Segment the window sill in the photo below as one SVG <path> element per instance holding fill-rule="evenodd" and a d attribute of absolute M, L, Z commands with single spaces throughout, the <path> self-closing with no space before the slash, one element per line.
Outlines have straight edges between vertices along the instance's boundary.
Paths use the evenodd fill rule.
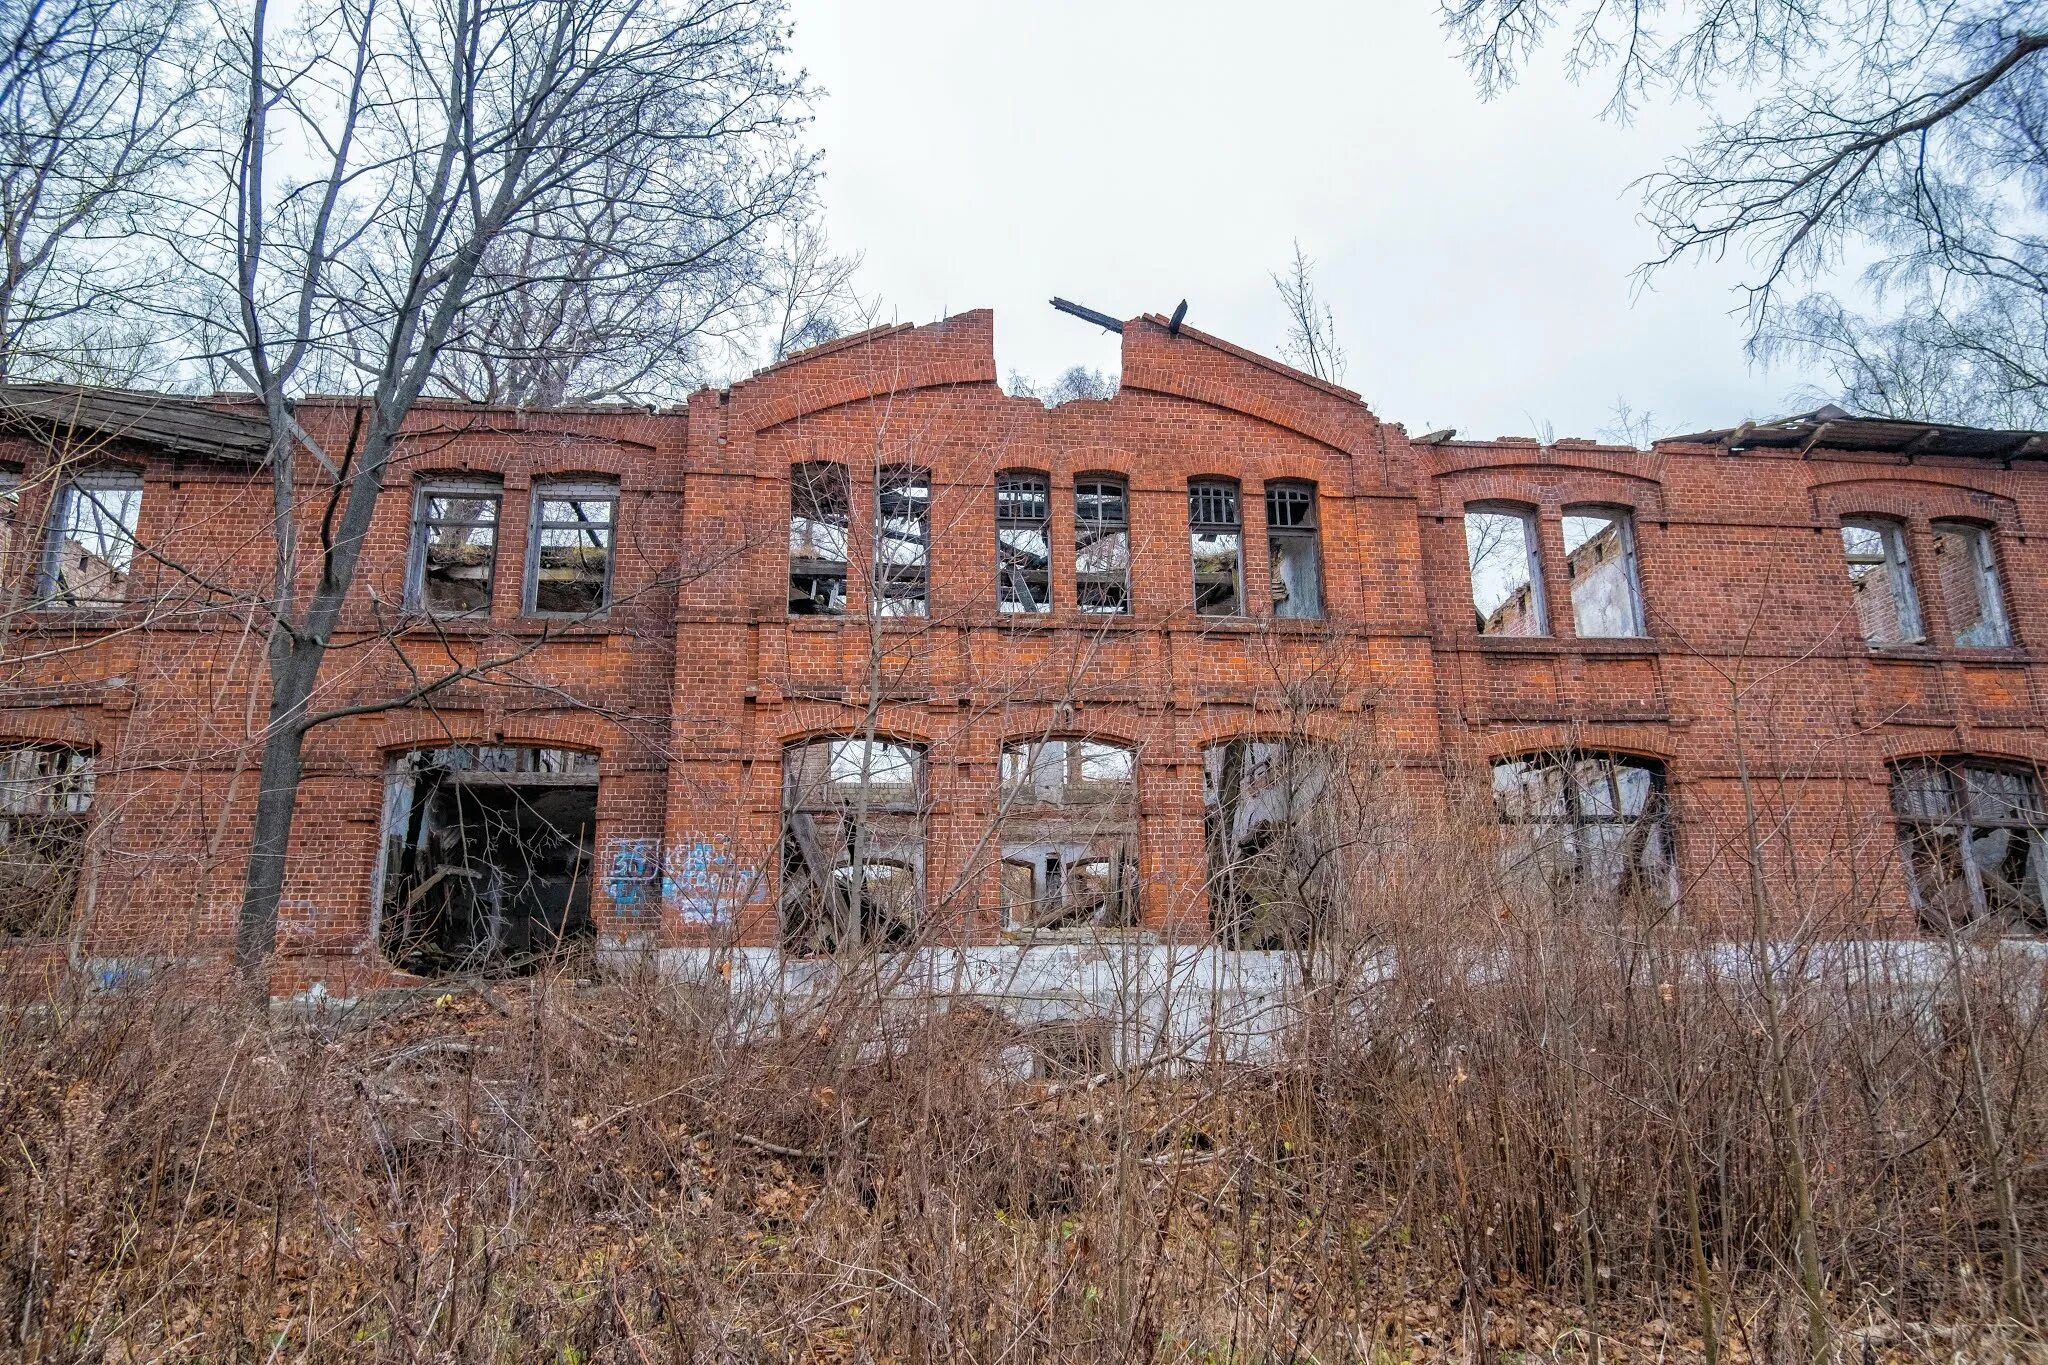
<path fill-rule="evenodd" d="M 1476 635 L 1468 638 L 1468 645 L 1482 652 L 1544 654 L 1578 653 L 1602 657 L 1654 657 L 1664 652 L 1661 642 L 1652 637 L 1561 637 L 1557 636 L 1509 637 Z"/>

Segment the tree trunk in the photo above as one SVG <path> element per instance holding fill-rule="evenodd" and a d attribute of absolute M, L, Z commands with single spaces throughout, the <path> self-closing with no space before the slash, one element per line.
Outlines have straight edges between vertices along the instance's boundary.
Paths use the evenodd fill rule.
<path fill-rule="evenodd" d="M 322 642 L 282 639 L 272 653 L 273 684 L 242 907 L 238 918 L 235 959 L 253 991 L 267 990 L 267 965 L 275 949 L 279 905 L 286 873 L 288 851 L 302 772 L 305 714 L 326 649 Z"/>

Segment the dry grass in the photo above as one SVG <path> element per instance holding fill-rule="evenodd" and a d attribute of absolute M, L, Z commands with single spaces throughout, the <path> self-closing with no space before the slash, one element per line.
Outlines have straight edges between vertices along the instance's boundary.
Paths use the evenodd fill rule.
<path fill-rule="evenodd" d="M 1050 1088 L 1010 1078 L 999 1061 L 1015 1039 L 989 1010 L 946 999 L 884 1009 L 856 985 L 766 1031 L 742 1026 L 724 992 L 647 978 L 547 979 L 308 1018 L 249 1014 L 213 979 L 167 972 L 146 985 L 9 1009 L 0 1026 L 0 1324 L 9 1348 L 35 1360 L 969 1360 L 1549 1360 L 2044 1359 L 2024 1320 L 2048 1298 L 2048 1117 L 2041 1083 L 2039 971 L 1990 954 L 1913 988 L 1842 968 L 1788 977 L 1777 1009 L 1785 1045 L 1775 1052 L 1754 973 L 1720 968 L 1683 936 L 1491 913 L 1475 924 L 1365 935 L 1342 964 L 1326 956 L 1271 1066 L 1205 1061 Z M 1797 1263 L 1794 1169 L 1809 1178 L 1827 1335 L 1813 1338 Z M 2018 1239 L 2000 1232 L 1999 1180 L 2017 1194 Z M 2023 1304 L 2000 1290 L 2008 1255 L 2022 1258 Z M 1795 1142 L 1775 1101 L 1781 1072 L 1798 1114 Z"/>

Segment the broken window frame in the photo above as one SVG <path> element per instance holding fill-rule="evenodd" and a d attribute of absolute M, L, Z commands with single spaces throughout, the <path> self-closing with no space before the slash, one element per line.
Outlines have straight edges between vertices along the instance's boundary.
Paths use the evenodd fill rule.
<path fill-rule="evenodd" d="M 1892 619 L 1898 623 L 1898 639 L 1878 639 L 1865 627 L 1861 610 L 1857 612 L 1859 633 L 1869 649 L 1880 650 L 1925 644 L 1925 625 L 1911 571 L 1905 524 L 1895 519 L 1875 517 L 1845 518 L 1841 528 L 1842 550 L 1854 604 L 1855 595 L 1868 591 L 1867 583 L 1879 569 L 1890 600 Z M 1859 532 L 1879 538 L 1877 550 L 1854 548 L 1852 534 Z"/>
<path fill-rule="evenodd" d="M 846 610 L 851 522 L 850 482 L 846 465 L 833 461 L 805 461 L 791 464 L 789 615 L 843 616 Z M 837 558 L 830 553 L 836 536 Z"/>
<path fill-rule="evenodd" d="M 494 603 L 497 560 L 503 507 L 503 487 L 499 481 L 478 479 L 431 479 L 422 481 L 415 487 L 406 596 L 407 611 L 439 620 L 489 616 Z M 489 529 L 488 551 L 483 560 L 482 601 L 479 605 L 454 609 L 438 609 L 428 603 L 430 549 L 437 529 L 477 531 Z M 437 499 L 452 503 L 488 503 L 489 515 L 434 516 L 431 508 Z"/>
<path fill-rule="evenodd" d="M 1952 642 L 1956 648 L 2009 648 L 2015 643 L 2005 608 L 1992 527 L 1969 521 L 1945 519 L 1930 523 L 1933 552 L 1937 560 L 1934 571 L 1948 619 Z M 1941 561 L 1952 552 L 1952 545 L 1968 558 L 1968 580 L 1973 590 L 1975 614 L 1968 626 L 1961 621 L 1954 602 L 1946 591 L 1947 582 Z"/>
<path fill-rule="evenodd" d="M 118 468 L 82 472 L 63 482 L 53 503 L 39 576 L 38 604 L 48 610 L 111 611 L 126 605 L 136 558 L 140 553 L 139 526 L 145 490 L 142 472 Z M 116 590 L 112 595 L 90 596 L 72 590 L 65 565 L 65 547 L 71 543 L 108 567 L 103 581 L 111 582 Z M 99 542 L 98 552 L 87 548 L 87 539 Z M 96 524 L 88 527 L 83 519 L 90 514 Z"/>
<path fill-rule="evenodd" d="M 473 972 L 517 972 L 536 966 L 568 943 L 593 938 L 592 903 L 601 758 L 593 752 L 545 745 L 457 744 L 402 749 L 389 754 L 370 933 L 380 952 L 396 966 L 431 977 Z M 588 793 L 589 817 L 573 830 L 561 830 L 538 809 L 555 792 Z M 561 894 L 558 925 L 549 924 L 540 868 L 567 853 L 567 885 Z M 556 836 L 553 848 L 533 846 L 519 836 L 519 824 L 530 816 Z M 490 857 L 492 842 L 510 836 L 524 869 L 499 866 Z M 507 914 L 507 899 L 532 902 L 516 919 L 527 941 L 521 950 L 507 947 L 515 917 Z M 434 938 L 445 927 L 463 947 L 455 953 Z M 545 948 L 531 948 L 531 930 L 539 923 Z M 433 829 L 432 815 L 445 797 L 444 823 Z M 432 840 L 449 834 L 437 850 Z"/>
<path fill-rule="evenodd" d="M 96 783 L 96 755 L 90 747 L 26 740 L 0 743 L 0 942 L 39 942 L 60 937 L 69 921 L 84 869 L 86 845 L 90 835 Z"/>
<path fill-rule="evenodd" d="M 1052 611 L 1051 486 L 1049 476 L 1035 471 L 1022 470 L 997 473 L 995 483 L 995 502 L 998 612 L 1007 615 L 1044 615 Z"/>
<path fill-rule="evenodd" d="M 1131 614 L 1130 567 L 1131 562 L 1130 497 L 1128 481 L 1118 475 L 1091 473 L 1077 476 L 1075 484 L 1075 603 L 1081 613 L 1095 615 L 1127 615 Z"/>
<path fill-rule="evenodd" d="M 1532 505 L 1500 502 L 1479 502 L 1466 505 L 1462 521 L 1467 554 L 1468 580 L 1477 634 L 1486 639 L 1546 638 L 1550 635 L 1541 552 L 1537 509 Z M 1483 562 L 1497 554 L 1512 554 L 1507 548 L 1497 551 L 1474 541 L 1475 519 L 1500 518 L 1518 523 L 1521 532 L 1524 581 L 1502 598 L 1490 614 L 1479 599 Z M 1527 595 L 1520 619 L 1532 622 L 1535 629 L 1512 634 L 1488 627 L 1489 617 L 1498 617 L 1507 604 Z"/>
<path fill-rule="evenodd" d="M 1344 769 L 1338 748 L 1303 736 L 1277 738 L 1254 735 L 1219 740 L 1202 748 L 1205 865 L 1212 931 L 1223 946 L 1238 950 L 1310 951 L 1340 902 L 1344 838 L 1341 790 L 1334 790 Z M 1260 805 L 1271 807 L 1277 791 L 1279 810 L 1262 815 Z"/>
<path fill-rule="evenodd" d="M 1592 895 L 1607 901 L 1641 900 L 1661 913 L 1676 905 L 1678 893 L 1675 824 L 1671 813 L 1665 765 L 1658 759 L 1604 750 L 1568 750 L 1505 755 L 1493 761 L 1490 774 L 1499 823 L 1512 831 L 1550 830 L 1552 834 L 1512 839 L 1507 853 L 1511 870 L 1535 869 L 1556 897 Z M 1529 785 L 1503 783 L 1503 774 L 1519 769 L 1537 776 L 1540 801 L 1531 803 Z M 1644 774 L 1641 810 L 1631 815 L 1625 773 Z M 1617 858 L 1617 865 L 1603 870 L 1594 863 L 1600 857 Z M 1593 877 L 1615 877 L 1612 886 L 1595 883 Z"/>
<path fill-rule="evenodd" d="M 1576 638 L 1645 638 L 1648 632 L 1636 547 L 1633 510 L 1628 507 L 1608 504 L 1571 504 L 1561 509 L 1561 529 Z M 1574 560 L 1575 549 L 1583 549 L 1599 540 L 1597 532 L 1575 547 L 1571 544 L 1572 523 L 1579 521 L 1602 521 L 1616 527 L 1617 552 L 1621 558 L 1625 580 L 1627 615 L 1626 630 L 1589 632 L 1580 596 L 1581 587 L 1592 575 L 1582 577 Z"/>
<path fill-rule="evenodd" d="M 874 947 L 901 947 L 913 944 L 925 920 L 925 787 L 928 755 L 923 745 L 884 736 L 826 735 L 793 742 L 783 747 L 778 912 L 779 938 L 786 952 L 834 955 Z M 893 905 L 876 902 L 864 893 L 877 882 L 876 871 L 909 874 Z M 864 890 L 859 896 L 846 890 L 857 883 Z"/>
<path fill-rule="evenodd" d="M 1321 620 L 1325 615 L 1317 485 L 1305 480 L 1267 481 L 1264 491 L 1269 549 L 1269 590 L 1273 599 L 1273 613 L 1276 619 Z M 1306 554 L 1306 594 L 1301 602 L 1296 602 L 1283 568 L 1291 555 Z"/>
<path fill-rule="evenodd" d="M 2039 773 L 2026 764 L 1960 755 L 1899 760 L 1889 765 L 1890 797 L 1909 900 L 1924 929 L 1938 933 L 1989 925 L 2002 934 L 2033 936 L 2048 932 L 2048 810 L 2044 810 Z M 2017 877 L 1997 876 L 1995 886 L 1988 884 L 1986 861 L 1977 855 L 1978 847 L 1995 842 L 2004 852 L 1993 856 L 2001 868 L 2008 867 L 2016 851 L 2022 860 Z M 2023 844 L 2018 850 L 2010 847 L 2016 836 Z"/>
<path fill-rule="evenodd" d="M 894 463 L 879 466 L 876 472 L 873 535 L 873 612 L 880 617 L 921 618 L 929 616 L 931 525 L 933 491 L 930 470 L 916 464 Z"/>
<path fill-rule="evenodd" d="M 1020 935 L 1053 935 L 1139 928 L 1137 749 L 1113 740 L 1084 736 L 1040 736 L 1006 741 L 1001 750 L 998 845 L 1000 850 L 999 894 L 1006 931 Z M 1017 883 L 1028 878 L 1029 890 L 1020 895 Z"/>
<path fill-rule="evenodd" d="M 1198 616 L 1242 618 L 1245 614 L 1241 486 L 1233 479 L 1210 477 L 1188 481 L 1190 549 L 1194 612 Z M 1229 573 L 1203 572 L 1204 562 L 1220 562 L 1228 554 Z M 1227 595 L 1215 591 L 1227 582 Z M 1212 542 L 1205 551 L 1204 540 Z"/>
<path fill-rule="evenodd" d="M 610 613 L 613 575 L 616 558 L 619 488 L 616 482 L 600 480 L 535 481 L 530 494 L 529 530 L 524 575 L 523 613 L 536 617 L 566 619 L 598 619 Z M 598 598 L 595 606 L 581 609 L 543 608 L 540 604 L 547 536 L 550 532 L 575 534 L 580 555 L 584 539 L 603 551 L 602 573 L 597 582 Z M 548 504 L 565 504 L 575 510 L 570 518 L 549 515 Z M 584 510 L 603 506 L 603 520 L 592 520 Z"/>

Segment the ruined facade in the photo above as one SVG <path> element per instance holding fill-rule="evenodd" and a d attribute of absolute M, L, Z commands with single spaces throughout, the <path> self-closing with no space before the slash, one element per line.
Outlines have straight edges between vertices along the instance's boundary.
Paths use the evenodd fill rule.
<path fill-rule="evenodd" d="M 2038 930 L 2048 866 L 2039 827 L 2048 600 L 2048 442 L 2028 435 L 1861 421 L 1831 413 L 1630 447 L 1408 435 L 1346 391 L 1156 316 L 1125 324 L 1120 392 L 1051 409 L 997 387 L 990 313 L 833 342 L 670 411 L 420 405 L 403 443 L 316 710 L 343 712 L 311 732 L 280 934 L 282 980 L 357 980 L 511 963 L 582 935 L 614 947 L 742 943 L 816 954 L 920 942 L 1001 943 L 1101 934 L 1292 948 L 1367 887 L 1345 883 L 1343 849 L 1387 811 L 1410 823 L 1481 804 L 1524 874 L 1708 921 L 1742 912 L 1745 769 L 1773 870 L 1861 931 L 1907 934 L 1937 915 Z M 271 539 L 261 420 L 238 402 L 28 388 L 8 392 L 0 448 L 0 949 L 14 964 L 225 950 L 232 939 L 267 695 L 262 649 Z M 347 447 L 351 405 L 309 399 L 298 419 L 326 450 Z M 407 706 L 386 703 L 457 666 L 478 672 Z M 302 533 L 317 545 L 324 503 L 300 508 Z"/>

